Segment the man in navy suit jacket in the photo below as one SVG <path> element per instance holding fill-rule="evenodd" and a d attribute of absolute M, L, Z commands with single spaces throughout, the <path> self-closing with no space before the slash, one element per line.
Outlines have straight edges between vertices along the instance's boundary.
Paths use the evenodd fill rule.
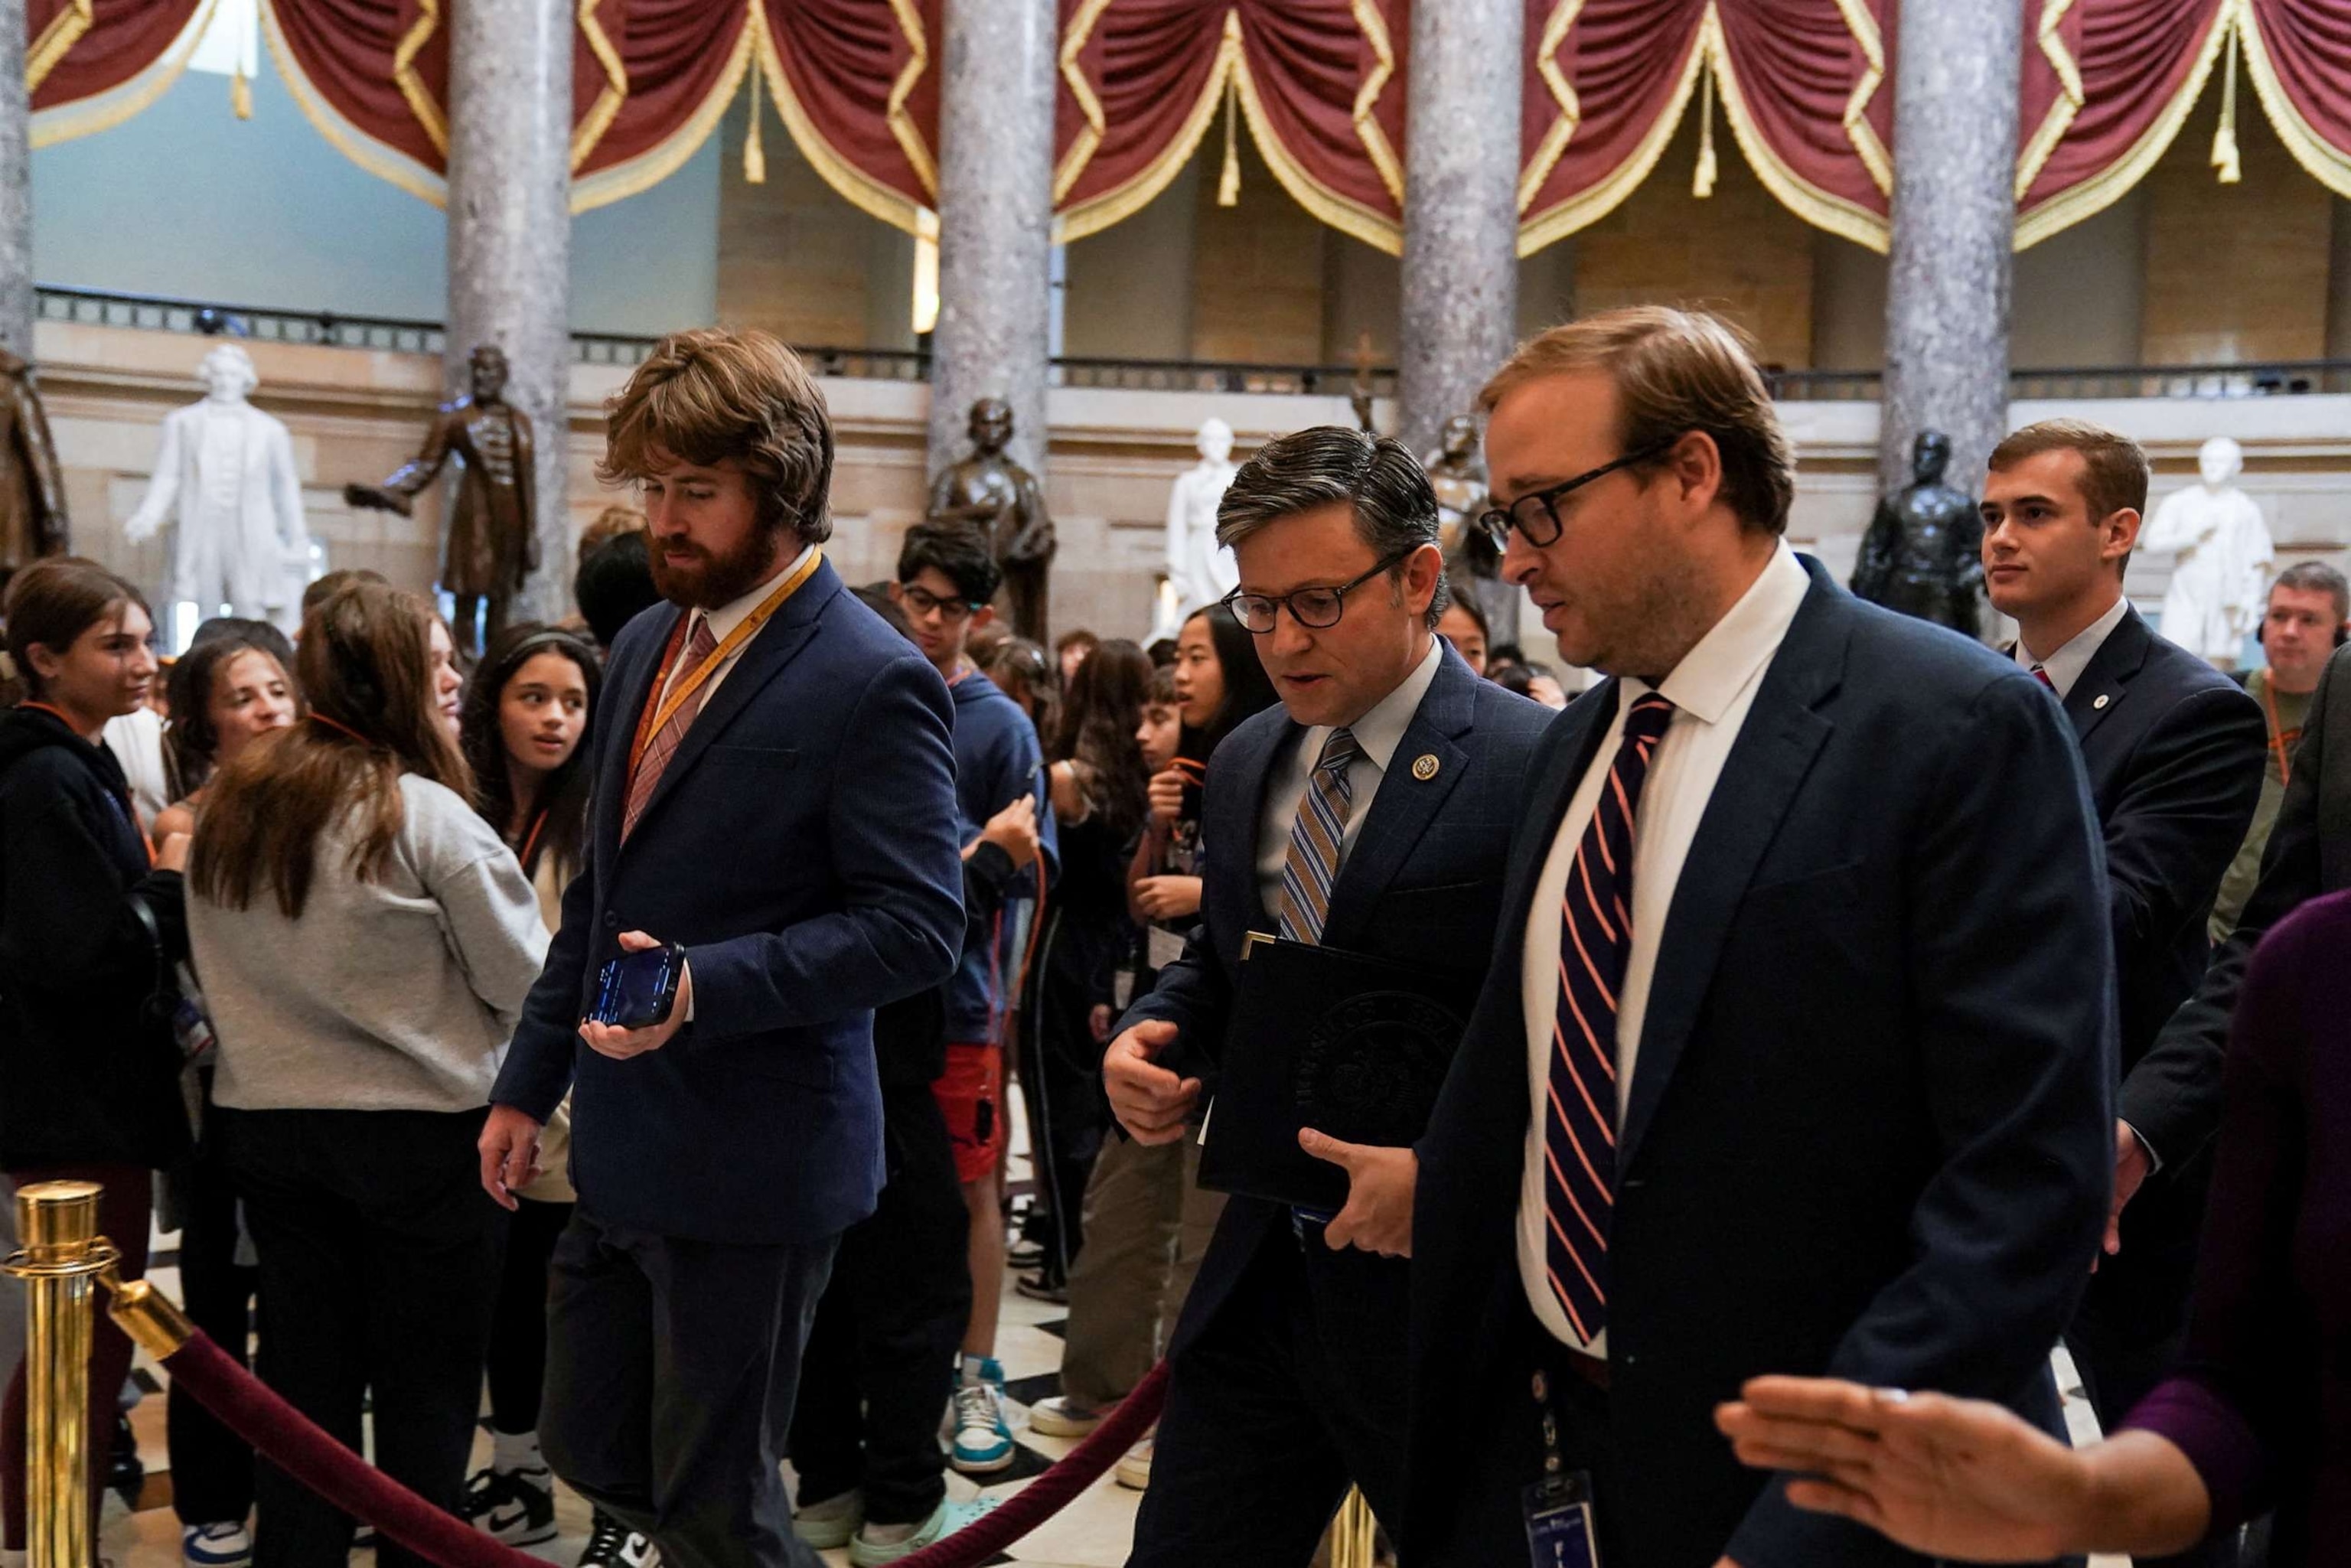
<path fill-rule="evenodd" d="M 1445 600 L 1436 498 L 1423 472 L 1398 443 L 1324 426 L 1273 441 L 1240 469 L 1219 506 L 1219 539 L 1234 547 L 1241 578 L 1232 610 L 1250 632 L 1283 705 L 1245 722 L 1214 754 L 1205 788 L 1202 926 L 1106 1053 L 1105 1082 L 1123 1126 L 1146 1144 L 1182 1138 L 1220 1063 L 1270 1043 L 1228 1033 L 1244 937 L 1262 931 L 1425 969 L 1479 972 L 1490 942 L 1500 873 L 1526 767 L 1550 713 L 1478 678 L 1432 630 Z M 1335 1217 L 1236 1195 L 1228 1204 L 1173 1335 L 1171 1383 L 1130 1568 L 1303 1568 L 1352 1479 L 1384 1518 L 1402 1517 L 1411 1149 L 1348 1145 L 1309 1129 L 1303 1145 L 1348 1170 L 1350 1199 Z"/>
<path fill-rule="evenodd" d="M 2074 743 L 2058 710 L 2022 669 L 1957 634 L 1859 602 L 1784 544 L 1793 464 L 1759 371 L 1729 329 L 1707 315 L 1648 307 L 1591 318 L 1533 339 L 1488 387 L 1488 446 L 1510 580 L 1527 586 L 1567 661 L 1613 676 L 1559 716 L 1536 762 L 1505 884 L 1494 967 L 1420 1151 L 1414 1258 L 1411 1487 L 1402 1554 L 1423 1568 L 1488 1568 L 1529 1561 L 1528 1493 L 1552 1461 L 1588 1478 L 1601 1562 L 1612 1568 L 1823 1568 L 1917 1562 L 1857 1525 L 1803 1512 L 1736 1460 L 1710 1417 L 1756 1374 L 1827 1370 L 1876 1386 L 1955 1385 L 2057 1423 L 2046 1354 L 2081 1296 L 2105 1216 L 2111 1162 L 2112 974 L 2098 837 Z M 1556 1529 L 1579 1516 L 1571 1500 L 1537 1499 Z"/>
<path fill-rule="evenodd" d="M 482 1143 L 483 1183 L 503 1203 L 528 1179 L 540 1125 L 570 1090 L 577 1211 L 554 1257 L 543 1444 L 555 1473 L 688 1568 L 786 1563 L 790 1518 L 778 1471 L 806 1334 L 841 1232 L 872 1212 L 884 1174 L 872 1009 L 939 984 L 953 970 L 962 933 L 961 884 L 947 691 L 921 655 L 848 592 L 821 556 L 833 440 L 822 396 L 792 353 L 764 334 L 695 331 L 664 340 L 611 404 L 604 477 L 640 483 L 663 605 L 642 614 L 617 639 L 605 684 L 588 851 L 496 1088 Z M 674 942 L 684 948 L 684 976 L 665 1021 L 638 1030 L 586 1021 L 609 958 Z"/>
<path fill-rule="evenodd" d="M 2210 1166 L 2210 1145 L 2161 1139 L 2178 1124 L 2177 1088 L 2163 1072 L 2138 1071 L 2166 1022 L 2194 993 L 2211 955 L 2207 928 L 2211 904 L 2260 798 L 2266 733 L 2259 705 L 2226 674 L 2151 631 L 2123 594 L 2123 575 L 2148 493 L 2149 464 L 2131 439 L 2081 421 L 2048 421 L 2014 432 L 1991 455 L 1982 503 L 1986 581 L 1993 605 L 2020 624 L 2012 657 L 2051 690 L 2077 737 L 2105 838 L 2118 1003 L 2120 1071 L 2114 1209 L 2098 1272 L 2066 1337 L 2103 1427 L 2111 1430 L 2167 1372 L 2181 1340 Z M 2210 1551 L 2176 1561 L 2218 1560 Z"/>

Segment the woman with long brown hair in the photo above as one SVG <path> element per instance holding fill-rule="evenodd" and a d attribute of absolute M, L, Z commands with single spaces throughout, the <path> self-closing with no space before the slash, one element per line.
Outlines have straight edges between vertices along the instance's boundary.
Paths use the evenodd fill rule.
<path fill-rule="evenodd" d="M 360 1445 L 362 1394 L 371 1391 L 377 1465 L 442 1509 L 459 1502 L 506 1217 L 478 1186 L 475 1145 L 505 1046 L 548 943 L 536 899 L 511 851 L 472 807 L 472 780 L 438 700 L 431 611 L 420 598 L 374 584 L 352 584 L 319 604 L 306 622 L 297 671 L 310 708 L 303 723 L 250 747 L 213 780 L 195 838 L 188 886 L 191 942 L 220 1042 L 214 1121 L 260 1258 L 264 1379 L 341 1441 Z M 264 1568 L 326 1568 L 348 1555 L 352 1522 L 280 1472 L 260 1475 L 256 1562 Z M 386 1542 L 382 1563 L 421 1568 L 421 1561 Z"/>

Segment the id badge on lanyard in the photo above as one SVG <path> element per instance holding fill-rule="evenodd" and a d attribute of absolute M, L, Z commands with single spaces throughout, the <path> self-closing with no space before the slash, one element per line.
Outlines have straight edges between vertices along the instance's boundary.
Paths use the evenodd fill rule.
<path fill-rule="evenodd" d="M 1532 1394 L 1540 1413 L 1544 1451 L 1542 1479 L 1522 1489 L 1522 1517 L 1528 1542 L 1530 1568 L 1600 1568 L 1593 1505 L 1593 1489 L 1588 1472 L 1567 1470 L 1561 1452 L 1557 1420 L 1550 1406 L 1547 1375 L 1537 1371 L 1532 1379 Z"/>

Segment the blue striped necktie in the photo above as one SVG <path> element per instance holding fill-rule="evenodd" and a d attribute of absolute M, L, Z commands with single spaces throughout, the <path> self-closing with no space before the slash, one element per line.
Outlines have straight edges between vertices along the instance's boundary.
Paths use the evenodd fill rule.
<path fill-rule="evenodd" d="M 1278 909 L 1279 935 L 1292 941 L 1319 946 L 1326 922 L 1332 889 L 1339 865 L 1353 800 L 1349 767 L 1363 751 L 1349 728 L 1340 727 L 1332 731 L 1311 774 L 1293 826 L 1286 857 Z"/>
<path fill-rule="evenodd" d="M 1615 1145 L 1617 1111 L 1616 1028 L 1621 988 L 1630 952 L 1635 813 L 1651 760 L 1675 713 L 1673 703 L 1652 692 L 1632 704 L 1620 746 L 1571 865 L 1563 899 L 1557 1002 L 1545 1113 L 1547 1262 L 1550 1283 L 1577 1333 L 1589 1344 L 1605 1329 L 1609 1280 L 1608 1254 L 1616 1181 Z"/>

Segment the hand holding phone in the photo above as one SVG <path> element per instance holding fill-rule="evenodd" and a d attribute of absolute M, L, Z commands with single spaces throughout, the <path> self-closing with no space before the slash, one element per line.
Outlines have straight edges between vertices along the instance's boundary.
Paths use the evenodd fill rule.
<path fill-rule="evenodd" d="M 632 931 L 620 936 L 621 956 L 608 962 L 600 975 L 597 1001 L 578 1031 L 584 1042 L 601 1055 L 622 1061 L 665 1045 L 684 1024 L 692 1009 L 692 980 L 683 946 L 662 943 L 643 932 Z"/>

